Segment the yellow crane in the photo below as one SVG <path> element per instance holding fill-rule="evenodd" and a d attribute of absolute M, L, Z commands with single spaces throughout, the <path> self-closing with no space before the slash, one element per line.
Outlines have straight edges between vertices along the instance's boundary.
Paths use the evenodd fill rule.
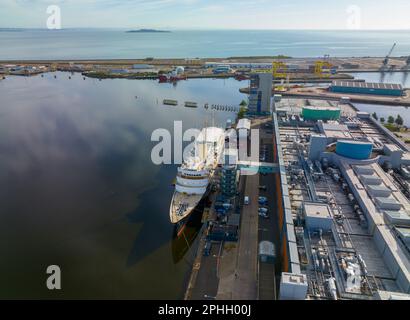
<path fill-rule="evenodd" d="M 290 77 L 287 71 L 287 64 L 281 61 L 275 61 L 273 62 L 272 63 L 272 68 L 270 69 L 254 69 L 253 72 L 260 73 L 270 73 L 273 75 L 273 79 L 279 79 L 286 80 L 287 82 L 287 87 L 285 86 L 283 81 L 280 85 L 275 86 L 275 90 L 279 92 L 283 92 L 288 90 L 289 85 Z"/>
<path fill-rule="evenodd" d="M 273 62 L 272 63 L 272 68 L 260 69 L 253 69 L 253 72 L 260 73 L 271 73 L 275 79 L 281 79 L 279 78 L 286 79 L 288 75 L 287 70 L 287 64 L 281 61 L 275 61 Z"/>
<path fill-rule="evenodd" d="M 280 61 L 274 61 L 272 64 L 272 72 L 274 79 L 286 79 L 288 75 L 287 72 L 287 66 L 284 62 Z"/>
<path fill-rule="evenodd" d="M 315 66 L 315 72 L 316 76 L 321 77 L 319 78 L 326 77 L 330 77 L 331 73 L 330 71 L 333 66 L 329 61 L 323 60 L 321 61 L 316 61 Z"/>

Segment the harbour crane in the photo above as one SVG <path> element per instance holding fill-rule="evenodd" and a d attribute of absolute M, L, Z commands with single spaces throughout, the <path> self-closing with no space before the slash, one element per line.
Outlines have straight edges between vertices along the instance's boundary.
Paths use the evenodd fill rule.
<path fill-rule="evenodd" d="M 382 69 L 387 69 L 389 62 L 391 56 L 397 44 L 395 42 L 388 54 L 383 61 L 383 64 Z"/>
<path fill-rule="evenodd" d="M 272 64 L 272 72 L 274 79 L 286 79 L 288 74 L 287 73 L 287 64 L 281 61 L 274 61 Z"/>

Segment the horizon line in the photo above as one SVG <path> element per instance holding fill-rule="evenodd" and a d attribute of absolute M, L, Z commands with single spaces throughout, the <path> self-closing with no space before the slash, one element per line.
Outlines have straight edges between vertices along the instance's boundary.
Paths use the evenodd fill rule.
<path fill-rule="evenodd" d="M 45 27 L 0 27 L 0 30 L 33 30 L 52 31 L 75 30 L 139 30 L 148 29 L 152 30 L 169 31 L 344 31 L 349 32 L 372 31 L 410 31 L 410 28 L 397 29 L 395 28 L 378 29 L 372 28 L 351 29 L 341 28 L 331 28 L 327 29 L 323 28 L 309 28 L 305 29 L 301 28 L 270 28 L 266 29 L 258 28 L 248 28 L 250 29 L 242 28 L 189 28 L 159 27 L 93 27 L 66 27 L 59 29 L 49 29 Z"/>

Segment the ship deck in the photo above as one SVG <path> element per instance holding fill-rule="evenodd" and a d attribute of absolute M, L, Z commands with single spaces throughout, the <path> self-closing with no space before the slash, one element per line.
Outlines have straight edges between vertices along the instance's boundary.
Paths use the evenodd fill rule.
<path fill-rule="evenodd" d="M 177 223 L 187 217 L 195 208 L 201 200 L 204 195 L 190 195 L 182 193 L 175 192 L 172 201 L 170 211 L 170 218 L 172 223 Z"/>

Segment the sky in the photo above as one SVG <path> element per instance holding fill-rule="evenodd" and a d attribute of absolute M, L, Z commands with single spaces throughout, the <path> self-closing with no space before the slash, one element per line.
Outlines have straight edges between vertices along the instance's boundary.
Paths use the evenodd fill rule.
<path fill-rule="evenodd" d="M 410 29 L 410 1 L 404 0 L 379 1 L 373 0 L 340 0 L 334 1 L 322 0 L 188 0 L 0 0 L 0 28 L 45 28 L 49 15 L 46 8 L 50 5 L 58 5 L 61 10 L 61 16 L 62 28 L 150 28 L 173 29 L 377 29 Z"/>

